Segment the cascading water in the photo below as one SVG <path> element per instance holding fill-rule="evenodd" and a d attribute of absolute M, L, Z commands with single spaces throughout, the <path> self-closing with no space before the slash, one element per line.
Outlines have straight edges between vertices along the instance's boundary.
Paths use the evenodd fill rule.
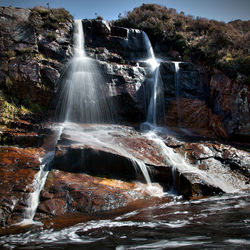
<path fill-rule="evenodd" d="M 74 39 L 74 54 L 70 64 L 66 78 L 61 84 L 59 90 L 59 96 L 57 108 L 57 112 L 60 121 L 68 121 L 86 123 L 100 123 L 112 121 L 112 114 L 109 103 L 107 101 L 105 93 L 109 91 L 108 90 L 96 61 L 87 56 L 84 49 L 84 40 L 83 29 L 81 20 L 75 20 Z"/>
<path fill-rule="evenodd" d="M 49 146 L 54 149 L 50 150 L 52 151 L 47 152 L 41 161 L 40 168 L 39 172 L 35 175 L 35 177 L 31 186 L 34 191 L 31 193 L 29 195 L 26 208 L 23 217 L 25 218 L 18 224 L 24 225 L 38 223 L 33 221 L 39 202 L 40 193 L 42 190 L 44 186 L 49 172 L 50 164 L 54 158 L 55 152 L 55 146 L 60 136 L 62 131 L 62 127 L 60 126 L 55 128 L 54 127 L 56 136 L 52 144 L 54 144 Z"/>
<path fill-rule="evenodd" d="M 152 72 L 152 76 L 149 80 L 150 86 L 150 93 L 151 91 L 150 98 L 147 112 L 147 116 L 145 124 L 144 122 L 144 128 L 146 124 L 150 127 L 152 126 L 156 126 L 157 122 L 157 120 L 164 109 L 163 99 L 163 92 L 161 91 L 161 87 L 160 68 L 160 64 L 155 57 L 153 49 L 149 39 L 146 33 L 144 31 L 143 33 L 143 37 L 145 46 L 147 50 L 148 59 L 146 61 L 150 64 Z"/>
<path fill-rule="evenodd" d="M 166 146 L 163 140 L 157 134 L 157 114 L 158 110 L 157 103 L 161 103 L 160 99 L 165 97 L 159 95 L 159 65 L 156 60 L 153 51 L 150 41 L 145 33 L 144 38 L 149 57 L 148 61 L 154 71 L 154 75 L 153 88 L 151 88 L 151 94 L 150 103 L 148 107 L 147 120 L 141 127 L 144 129 L 148 130 L 148 126 L 151 130 L 145 134 L 146 137 L 156 143 L 164 156 L 165 160 L 172 168 L 172 172 L 173 184 L 172 191 L 176 192 L 175 187 L 175 178 L 177 169 L 181 173 L 188 172 L 199 176 L 205 181 L 211 185 L 219 187 L 222 190 L 226 192 L 231 193 L 239 192 L 241 186 L 245 186 L 243 182 L 234 180 L 234 182 L 230 181 L 231 175 L 222 170 L 218 167 L 217 173 L 215 170 L 208 174 L 202 171 L 188 163 L 184 157 L 179 154 L 174 152 L 173 149 Z M 179 66 L 180 62 L 174 62 L 175 68 L 175 81 L 176 97 L 179 97 Z M 179 128 L 181 125 L 181 114 L 180 105 L 177 100 L 178 122 Z M 218 175 L 219 171 L 221 173 Z"/>
<path fill-rule="evenodd" d="M 179 77 L 179 66 L 181 62 L 173 62 L 175 67 L 175 93 L 176 99 L 177 111 L 178 127 L 181 127 L 181 110 L 179 98 L 180 98 L 180 94 Z"/>
<path fill-rule="evenodd" d="M 32 188 L 35 190 L 33 192 L 29 194 L 29 197 L 27 202 L 27 206 L 24 213 L 24 218 L 22 222 L 19 224 L 30 224 L 35 223 L 33 220 L 36 211 L 39 204 L 39 199 L 40 193 L 42 189 L 43 188 L 49 172 L 48 170 L 50 162 L 53 160 L 54 156 L 54 152 L 52 151 L 53 152 L 48 152 L 43 159 L 41 163 L 39 172 L 36 174 L 34 180 L 32 184 Z"/>
<path fill-rule="evenodd" d="M 87 56 L 84 49 L 84 37 L 82 24 L 81 20 L 75 20 L 74 43 L 74 54 L 66 81 L 63 82 L 60 90 L 60 97 L 58 103 L 57 110 L 59 114 L 59 119 L 65 122 L 88 123 L 94 123 L 113 122 L 111 108 L 106 99 L 107 94 L 104 92 L 109 92 L 109 96 L 113 95 L 113 90 L 112 86 L 106 89 L 105 83 L 95 61 Z M 136 169 L 139 167 L 148 184 L 151 185 L 150 177 L 145 164 L 134 158 L 130 157 Z M 109 141 L 103 142 L 109 147 Z"/>
<path fill-rule="evenodd" d="M 147 185 L 146 190 L 154 196 L 162 196 L 163 194 L 162 190 L 163 189 L 151 182 L 151 180 L 147 165 L 141 160 L 134 156 L 129 150 L 126 145 L 124 145 L 116 138 L 124 138 L 128 135 L 123 132 L 123 131 L 118 129 L 114 126 L 100 125 L 94 125 L 90 130 L 90 127 L 85 128 L 78 124 L 74 123 L 67 122 L 63 124 L 66 134 L 70 134 L 71 141 L 75 141 L 76 144 L 81 144 L 90 146 L 94 148 L 98 148 L 107 149 L 112 152 L 116 152 L 120 155 L 129 159 L 133 166 L 135 170 L 137 178 L 142 176 L 145 180 Z"/>

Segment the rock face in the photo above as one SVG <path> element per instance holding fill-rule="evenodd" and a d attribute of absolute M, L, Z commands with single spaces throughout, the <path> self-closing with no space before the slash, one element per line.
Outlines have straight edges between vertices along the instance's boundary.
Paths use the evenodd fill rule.
<path fill-rule="evenodd" d="M 70 56 L 70 49 L 72 42 L 72 36 L 73 20 L 69 13 L 62 9 L 57 9 L 51 10 L 40 7 L 29 9 L 25 9 L 9 7 L 0 7 L 0 35 L 1 39 L 0 46 L 0 80 L 1 98 L 0 103 L 2 114 L 0 123 L 7 125 L 17 118 L 22 116 L 25 120 L 30 119 L 37 120 L 38 116 L 36 115 L 48 108 L 55 90 L 57 81 L 63 68 L 64 64 Z M 14 117 L 11 117 L 5 103 L 15 106 L 16 110 Z"/>
<path fill-rule="evenodd" d="M 202 67 L 193 65 L 188 63 L 179 63 L 179 70 L 177 73 L 173 62 L 165 62 L 161 64 L 161 76 L 165 87 L 166 109 L 165 125 L 173 127 L 183 127 L 197 132 L 202 135 L 220 138 L 233 138 L 240 141 L 247 142 L 248 134 L 250 128 L 249 117 L 249 88 L 237 82 L 232 81 L 224 75 L 218 72 L 207 72 Z"/>
<path fill-rule="evenodd" d="M 249 111 L 249 87 L 238 82 L 231 80 L 221 73 L 215 70 L 208 70 L 204 67 L 185 62 L 179 63 L 179 70 L 176 74 L 175 63 L 170 61 L 161 62 L 160 70 L 161 76 L 164 86 L 166 115 L 161 123 L 168 126 L 175 127 L 182 127 L 204 136 L 209 136 L 214 138 L 231 139 L 236 141 L 247 142 L 250 130 Z M 148 57 L 147 46 L 143 32 L 136 30 L 113 26 L 109 23 L 103 20 L 83 20 L 87 52 L 92 57 L 98 60 L 101 64 L 104 74 L 107 74 L 107 81 L 109 88 L 112 101 L 117 111 L 116 115 L 122 122 L 141 122 L 146 119 L 146 113 L 148 102 L 148 93 L 147 89 L 149 84 L 147 81 L 152 73 L 146 63 L 140 63 Z M 164 54 L 159 56 L 164 58 Z M 140 64 L 135 64 L 136 60 Z M 196 119 L 197 115 L 200 119 Z"/>
<path fill-rule="evenodd" d="M 138 60 L 147 59 L 148 55 L 147 46 L 145 39 L 145 36 L 143 31 L 135 29 L 131 29 L 120 27 L 112 26 L 109 22 L 102 20 L 95 20 L 83 19 L 83 26 L 84 30 L 86 45 L 89 47 L 104 47 L 112 52 L 121 56 L 125 60 L 132 60 L 136 61 Z"/>
<path fill-rule="evenodd" d="M 165 139 L 166 146 L 161 138 L 150 134 L 142 134 L 135 131 L 133 129 L 121 126 L 101 125 L 75 125 L 71 123 L 64 126 L 63 132 L 56 148 L 55 158 L 52 167 L 56 169 L 77 173 L 87 173 L 96 176 L 126 180 L 139 180 L 145 183 L 145 176 L 141 174 L 148 168 L 152 181 L 159 182 L 168 190 L 175 188 L 177 192 L 185 196 L 198 195 L 204 195 L 221 192 L 241 192 L 250 188 L 249 182 L 250 160 L 249 152 L 241 151 L 229 146 L 225 146 L 221 144 L 205 143 L 189 143 L 182 140 L 177 140 L 170 136 Z M 184 155 L 189 158 L 185 162 Z"/>

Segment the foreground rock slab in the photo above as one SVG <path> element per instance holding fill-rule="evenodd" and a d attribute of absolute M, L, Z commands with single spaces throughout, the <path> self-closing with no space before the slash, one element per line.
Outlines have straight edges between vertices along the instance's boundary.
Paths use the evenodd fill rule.
<path fill-rule="evenodd" d="M 250 191 L 249 176 L 250 157 L 248 152 L 229 146 L 214 142 L 210 142 L 202 141 L 193 143 L 189 142 L 187 138 L 170 135 L 166 136 L 167 130 L 163 133 L 139 132 L 130 127 L 114 125 L 96 125 L 94 124 L 82 125 L 70 123 L 65 123 L 61 137 L 56 147 L 55 160 L 54 158 L 53 168 L 69 172 L 78 173 L 85 173 L 96 176 L 119 179 L 128 181 L 139 180 L 145 183 L 145 175 L 142 173 L 149 170 L 153 182 L 159 183 L 164 187 L 166 191 L 173 189 L 180 194 L 189 197 L 193 195 L 210 195 L 222 192 L 231 193 Z"/>
<path fill-rule="evenodd" d="M 144 199 L 150 195 L 145 188 L 140 184 L 123 182 L 123 181 L 95 177 L 84 174 L 69 173 L 57 170 L 54 170 L 49 173 L 44 189 L 41 194 L 40 199 L 41 201 L 37 212 L 37 217 L 45 215 L 57 216 L 59 215 L 76 213 L 78 212 L 87 214 L 91 214 L 123 207 L 133 201 L 140 199 Z"/>

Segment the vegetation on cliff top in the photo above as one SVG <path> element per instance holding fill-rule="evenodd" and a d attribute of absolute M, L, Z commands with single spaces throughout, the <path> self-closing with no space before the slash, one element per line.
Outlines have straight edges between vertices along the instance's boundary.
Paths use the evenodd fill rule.
<path fill-rule="evenodd" d="M 132 11 L 127 12 L 125 16 L 119 16 L 119 19 L 113 22 L 113 25 L 144 30 L 148 35 L 153 45 L 161 54 L 165 53 L 166 56 L 170 55 L 172 51 L 178 51 L 184 60 L 188 60 L 197 63 L 201 63 L 210 66 L 214 66 L 221 70 L 227 75 L 232 78 L 236 78 L 242 75 L 245 82 L 250 83 L 250 21 L 244 21 L 238 20 L 226 23 L 199 17 L 194 18 L 193 16 L 183 14 L 183 12 L 177 13 L 175 9 L 171 9 L 155 4 L 145 4 L 136 8 Z"/>

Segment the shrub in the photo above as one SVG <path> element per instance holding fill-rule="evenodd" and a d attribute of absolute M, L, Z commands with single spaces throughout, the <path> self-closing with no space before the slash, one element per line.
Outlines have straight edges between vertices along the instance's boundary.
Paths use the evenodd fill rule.
<path fill-rule="evenodd" d="M 37 6 L 32 9 L 31 18 L 31 22 L 33 25 L 37 30 L 39 33 L 39 28 L 53 29 L 54 30 L 58 29 L 60 26 L 62 24 L 73 19 L 73 18 L 68 11 L 67 12 L 64 8 L 50 9 L 42 7 L 37 7 Z M 37 20 L 40 18 L 42 23 L 40 25 L 39 22 Z M 37 26 L 38 23 L 38 28 Z"/>
<path fill-rule="evenodd" d="M 16 52 L 13 50 L 9 50 L 4 52 L 4 56 L 7 58 L 11 58 L 16 56 Z"/>

